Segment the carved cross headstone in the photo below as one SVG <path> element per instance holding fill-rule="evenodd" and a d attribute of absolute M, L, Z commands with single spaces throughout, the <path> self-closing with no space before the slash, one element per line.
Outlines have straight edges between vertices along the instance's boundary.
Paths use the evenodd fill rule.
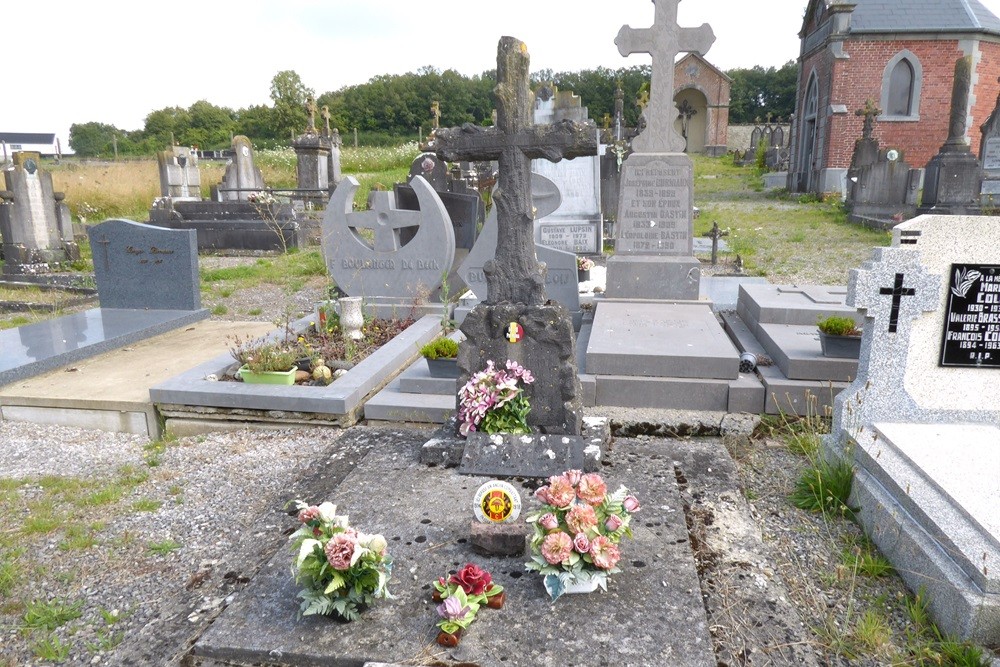
<path fill-rule="evenodd" d="M 533 97 L 529 87 L 529 58 L 525 44 L 511 37 L 502 37 L 498 47 L 498 83 L 495 89 L 497 104 L 497 125 L 491 129 L 466 123 L 463 127 L 438 129 L 430 146 L 441 159 L 448 161 L 498 160 L 499 164 L 499 193 L 496 198 L 499 226 L 496 258 L 484 266 L 489 296 L 487 303 L 541 304 L 545 302 L 544 275 L 535 257 L 530 180 L 532 158 L 543 158 L 556 162 L 562 159 L 597 154 L 596 127 L 591 123 L 564 121 L 549 125 L 532 125 Z"/>
<path fill-rule="evenodd" d="M 674 101 L 674 62 L 679 52 L 696 52 L 702 55 L 706 54 L 716 39 L 711 27 L 706 23 L 697 28 L 682 28 L 677 25 L 677 8 L 680 0 L 654 0 L 655 10 L 654 24 L 650 28 L 634 29 L 627 25 L 621 28 L 615 40 L 620 54 L 626 56 L 635 53 L 649 53 L 652 57 L 652 71 L 649 104 L 645 111 L 646 129 L 633 140 L 633 149 L 638 153 L 653 153 L 682 152 L 685 143 L 673 127 L 673 121 L 676 117 Z"/>
<path fill-rule="evenodd" d="M 709 232 L 705 232 L 703 236 L 710 238 L 712 242 L 711 253 L 711 265 L 713 266 L 717 265 L 717 260 L 719 240 L 721 238 L 729 235 L 729 231 L 720 229 L 717 221 L 715 221 L 712 228 Z"/>
<path fill-rule="evenodd" d="M 323 136 L 327 137 L 331 136 L 330 114 L 328 105 L 323 105 L 321 112 L 321 116 L 324 121 L 324 125 Z"/>
<path fill-rule="evenodd" d="M 317 111 L 317 105 L 315 100 L 313 97 L 309 97 L 305 105 L 308 115 L 308 124 L 306 130 L 306 134 L 316 134 L 317 130 L 315 124 L 315 119 Z"/>
<path fill-rule="evenodd" d="M 871 140 L 875 118 L 883 112 L 870 97 L 866 102 L 863 108 L 856 110 L 855 115 L 864 117 L 863 132 L 862 138 Z"/>

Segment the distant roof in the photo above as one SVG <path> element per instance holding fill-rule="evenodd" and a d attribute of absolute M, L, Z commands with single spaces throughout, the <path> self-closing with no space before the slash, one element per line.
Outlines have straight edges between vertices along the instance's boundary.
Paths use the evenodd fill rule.
<path fill-rule="evenodd" d="M 0 141 L 8 143 L 19 144 L 44 144 L 49 145 L 55 143 L 56 139 L 55 133 L 22 133 L 0 132 Z"/>
<path fill-rule="evenodd" d="M 851 16 L 850 29 L 851 33 L 866 32 L 984 32 L 1000 35 L 1000 20 L 988 10 L 977 0 L 854 0 L 857 4 Z"/>

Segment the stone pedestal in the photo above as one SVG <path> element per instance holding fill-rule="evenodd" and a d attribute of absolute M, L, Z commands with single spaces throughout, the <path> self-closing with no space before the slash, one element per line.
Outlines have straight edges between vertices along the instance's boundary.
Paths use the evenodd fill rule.
<path fill-rule="evenodd" d="M 940 152 L 927 164 L 924 181 L 923 198 L 919 213 L 968 214 L 978 214 L 982 175 L 980 165 L 976 157 L 968 149 L 964 151 Z"/>
<path fill-rule="evenodd" d="M 314 190 L 315 194 L 302 193 L 302 199 L 325 201 L 330 186 L 329 171 L 329 159 L 331 151 L 331 142 L 329 137 L 308 133 L 299 136 L 293 143 L 297 161 L 296 165 L 297 189 L 302 190 Z"/>
<path fill-rule="evenodd" d="M 575 337 L 569 312 L 560 304 L 533 305 L 502 303 L 497 305 L 480 304 L 466 316 L 461 328 L 468 341 L 460 347 L 458 362 L 460 370 L 459 386 L 464 385 L 472 374 L 485 368 L 486 360 L 493 360 L 497 366 L 503 367 L 508 359 L 515 361 L 532 372 L 537 381 L 525 388 L 531 407 L 528 422 L 532 429 L 541 433 L 577 435 L 581 433 L 583 411 L 581 385 L 577 374 Z M 522 334 L 517 342 L 512 342 L 510 332 L 512 323 L 520 325 Z"/>
<path fill-rule="evenodd" d="M 607 270 L 606 297 L 614 298 L 697 300 L 699 296 L 700 272 L 700 263 L 695 257 L 679 257 L 614 255 L 608 259 Z"/>

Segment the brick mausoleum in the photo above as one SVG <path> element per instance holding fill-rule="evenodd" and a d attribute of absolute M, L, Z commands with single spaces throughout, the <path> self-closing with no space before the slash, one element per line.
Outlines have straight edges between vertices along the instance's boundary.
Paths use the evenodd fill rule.
<path fill-rule="evenodd" d="M 700 54 L 691 52 L 676 62 L 674 74 L 674 100 L 679 109 L 684 109 L 687 114 L 687 153 L 703 153 L 713 156 L 725 155 L 727 148 L 727 136 L 730 100 L 731 78 L 706 60 Z M 679 114 L 675 122 L 676 131 L 682 133 L 682 119 Z"/>
<path fill-rule="evenodd" d="M 863 118 L 854 114 L 871 97 L 882 111 L 876 122 L 874 134 L 882 146 L 900 149 L 911 166 L 922 169 L 948 137 L 949 115 L 955 60 L 970 54 L 974 59 L 966 138 L 974 155 L 979 153 L 980 129 L 996 104 L 1000 71 L 1000 20 L 976 0 L 809 0 L 800 36 L 801 46 L 788 186 L 794 191 L 842 192 L 855 141 L 862 135 Z"/>

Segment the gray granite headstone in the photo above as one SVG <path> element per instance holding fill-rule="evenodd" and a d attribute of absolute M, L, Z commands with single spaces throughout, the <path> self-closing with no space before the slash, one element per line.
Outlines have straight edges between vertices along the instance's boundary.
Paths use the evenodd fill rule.
<path fill-rule="evenodd" d="M 340 289 L 351 296 L 397 298 L 407 300 L 423 300 L 436 290 L 452 267 L 455 254 L 455 237 L 447 212 L 439 197 L 424 179 L 414 178 L 411 183 L 420 205 L 419 212 L 395 208 L 393 192 L 374 192 L 374 209 L 369 211 L 353 212 L 353 196 L 360 184 L 352 177 L 347 177 L 337 189 L 331 199 L 323 219 L 323 249 L 330 275 Z M 406 244 L 400 242 L 400 229 L 416 227 L 414 235 Z M 366 237 L 367 233 L 374 237 L 371 242 Z M 360 230 L 369 230 L 364 236 Z"/>
<path fill-rule="evenodd" d="M 454 231 L 457 248 L 471 249 L 476 239 L 478 226 L 484 219 L 484 207 L 482 199 L 474 191 L 461 193 L 448 191 L 437 191 L 438 196 L 441 200 L 448 214 Z M 393 188 L 396 199 L 396 203 L 399 208 L 409 210 L 419 210 L 419 201 L 411 185 L 396 183 Z M 412 235 L 409 228 L 401 230 L 400 238 L 402 243 L 407 242 Z"/>
<path fill-rule="evenodd" d="M 990 116 L 980 128 L 981 132 L 980 153 L 979 157 L 982 171 L 982 181 L 981 193 L 988 195 L 1000 195 L 1000 93 Z"/>
<path fill-rule="evenodd" d="M 221 198 L 225 200 L 239 200 L 246 201 L 251 193 L 263 190 L 267 188 L 260 171 L 254 161 L 252 144 L 246 136 L 238 135 L 233 138 L 232 145 L 233 156 L 231 162 L 227 164 L 223 179 L 219 187 Z"/>
<path fill-rule="evenodd" d="M 196 232 L 192 230 L 172 230 L 115 218 L 88 228 L 99 297 L 101 308 L 165 310 L 200 310 L 200 297 Z"/>

